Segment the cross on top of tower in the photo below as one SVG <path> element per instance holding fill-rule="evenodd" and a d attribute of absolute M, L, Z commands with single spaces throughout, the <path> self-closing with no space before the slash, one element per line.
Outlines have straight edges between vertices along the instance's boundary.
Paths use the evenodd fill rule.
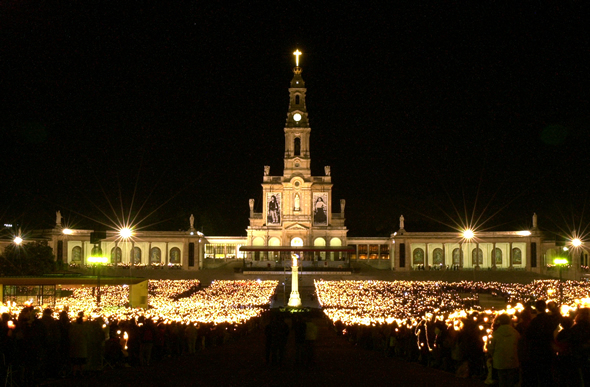
<path fill-rule="evenodd" d="M 303 54 L 297 49 L 297 50 L 292 54 L 296 56 L 296 65 L 298 68 L 299 64 L 299 56 Z"/>

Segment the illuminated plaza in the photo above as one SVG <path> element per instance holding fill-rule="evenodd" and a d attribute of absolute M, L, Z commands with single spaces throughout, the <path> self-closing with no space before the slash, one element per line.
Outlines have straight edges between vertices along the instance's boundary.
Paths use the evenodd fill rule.
<path fill-rule="evenodd" d="M 54 229 L 33 230 L 2 241 L 4 249 L 7 245 L 26 246 L 26 242 L 45 242 L 53 249 L 56 259 L 74 273 L 93 275 L 73 287 L 61 283 L 58 277 L 46 288 L 29 288 L 27 295 L 22 289 L 28 287 L 17 279 L 4 279 L 1 311 L 15 317 L 24 306 L 53 308 L 53 317 L 57 319 L 62 311 L 72 321 L 83 315 L 90 320 L 101 322 L 103 331 L 108 332 L 110 326 L 143 326 L 143 321 L 153 321 L 164 327 L 175 326 L 185 331 L 202 327 L 209 332 L 223 331 L 218 345 L 225 344 L 261 325 L 272 311 L 291 317 L 288 313 L 319 311 L 338 334 L 349 341 L 388 353 L 393 338 L 411 337 L 414 342 L 405 354 L 410 360 L 417 353 L 426 358 L 437 352 L 435 329 L 445 327 L 459 335 L 470 324 L 477 325 L 477 341 L 486 353 L 492 335 L 492 323 L 497 316 L 506 313 L 516 323 L 527 306 L 542 298 L 557 306 L 564 317 L 590 305 L 590 287 L 585 280 L 588 267 L 588 254 L 583 241 L 574 236 L 564 242 L 540 229 L 537 214 L 532 214 L 530 227 L 522 230 L 490 231 L 468 224 L 447 232 L 423 232 L 406 229 L 406 218 L 400 213 L 398 229 L 387 237 L 349 236 L 346 224 L 346 200 L 333 197 L 332 167 L 324 166 L 324 175 L 314 177 L 311 172 L 311 128 L 300 51 L 296 50 L 284 131 L 284 169 L 273 175 L 268 165 L 263 167 L 261 203 L 248 198 L 249 213 L 248 226 L 243 236 L 209 236 L 196 229 L 194 213 L 187 220 L 187 229 L 176 231 L 152 231 L 136 228 L 131 221 L 105 231 L 77 229 L 68 224 L 58 209 Z M 126 276 L 142 283 L 141 302 L 132 293 L 141 287 L 136 282 L 119 285 L 104 284 L 115 276 Z M 133 327 L 110 332 L 127 352 Z M 366 340 L 366 332 L 387 337 L 387 341 Z M 208 348 L 203 338 L 202 349 Z"/>

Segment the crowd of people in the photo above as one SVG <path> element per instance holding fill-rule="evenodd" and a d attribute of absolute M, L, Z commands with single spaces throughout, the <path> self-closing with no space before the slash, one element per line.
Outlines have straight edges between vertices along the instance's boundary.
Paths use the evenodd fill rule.
<path fill-rule="evenodd" d="M 557 385 L 572 386 L 590 384 L 590 286 L 583 282 L 535 281 L 529 284 L 469 282 L 395 281 L 321 281 L 315 281 L 317 296 L 324 314 L 332 323 L 337 333 L 356 345 L 455 373 L 459 376 L 480 378 L 488 382 L 499 381 L 501 386 L 512 386 L 519 382 L 522 386 Z M 258 327 L 264 327 L 266 361 L 272 364 L 282 364 L 289 331 L 294 334 L 296 362 L 314 361 L 313 349 L 317 328 L 309 319 L 294 314 L 287 326 L 283 314 L 266 314 L 278 281 L 216 281 L 203 289 L 197 280 L 148 282 L 148 309 L 133 309 L 128 306 L 129 289 L 123 286 L 103 287 L 100 308 L 96 303 L 96 290 L 89 287 L 72 289 L 72 296 L 63 298 L 52 308 L 29 305 L 0 305 L 0 350 L 5 371 L 24 384 L 45 378 L 69 375 L 76 376 L 110 366 L 149 366 L 152 362 L 220 345 L 247 334 Z M 477 304 L 479 293 L 491 294 L 512 305 L 500 310 L 486 309 Z"/>
<path fill-rule="evenodd" d="M 324 312 L 333 323 L 336 331 L 355 344 L 370 349 L 383 351 L 389 356 L 395 356 L 452 372 L 461 377 L 477 377 L 491 384 L 497 382 L 502 386 L 540 386 L 575 386 L 590 385 L 590 309 L 586 308 L 589 300 L 575 297 L 588 297 L 590 289 L 587 283 L 570 281 L 563 285 L 563 299 L 571 303 L 560 308 L 555 300 L 545 301 L 556 295 L 559 284 L 554 281 L 536 281 L 528 285 L 466 282 L 454 283 L 394 281 L 316 281 L 316 291 Z M 511 302 L 522 301 L 514 308 L 491 310 L 478 307 L 476 295 L 469 300 L 470 308 L 465 307 L 462 297 L 471 291 L 493 293 Z"/>
<path fill-rule="evenodd" d="M 258 326 L 262 313 L 268 309 L 271 297 L 277 285 L 277 281 L 216 281 L 202 290 L 198 281 L 163 281 L 148 281 L 149 309 L 133 309 L 128 306 L 128 288 L 121 286 L 110 286 L 102 288 L 101 307 L 96 306 L 96 297 L 92 288 L 86 287 L 71 289 L 72 295 L 59 301 L 54 309 L 31 305 L 21 306 L 13 304 L 1 307 L 2 317 L 0 324 L 0 352 L 4 366 L 2 370 L 21 385 L 49 378 L 80 375 L 110 366 L 124 366 L 147 365 L 166 357 L 174 357 L 184 353 L 191 354 L 208 347 L 217 346 L 248 333 Z"/>

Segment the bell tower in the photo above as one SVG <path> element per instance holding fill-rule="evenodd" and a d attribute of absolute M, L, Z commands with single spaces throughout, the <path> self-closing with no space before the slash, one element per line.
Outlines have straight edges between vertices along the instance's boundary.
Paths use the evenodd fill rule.
<path fill-rule="evenodd" d="M 324 176 L 312 176 L 311 169 L 310 136 L 311 131 L 306 102 L 306 89 L 299 63 L 301 52 L 297 49 L 294 53 L 296 65 L 293 69 L 293 76 L 289 86 L 289 102 L 284 129 L 285 142 L 284 153 L 284 165 L 282 175 L 271 175 L 270 166 L 265 166 L 262 185 L 262 213 L 254 212 L 254 199 L 250 199 L 250 224 L 247 230 L 249 251 L 253 253 L 251 257 L 253 261 L 262 260 L 291 261 L 290 251 L 300 251 L 302 260 L 338 260 L 341 255 L 338 248 L 346 245 L 347 230 L 344 224 L 344 207 L 341 200 L 340 213 L 332 211 L 332 179 L 330 166 L 324 166 Z"/>
<path fill-rule="evenodd" d="M 288 179 L 295 176 L 299 176 L 303 178 L 309 178 L 311 175 L 310 164 L 311 166 L 310 151 L 310 131 L 309 120 L 306 105 L 306 92 L 305 83 L 301 77 L 302 69 L 299 65 L 299 57 L 302 53 L 298 50 L 293 53 L 296 57 L 296 67 L 293 68 L 294 77 L 291 81 L 289 91 L 289 105 L 284 133 L 285 135 L 284 171 L 283 176 Z"/>

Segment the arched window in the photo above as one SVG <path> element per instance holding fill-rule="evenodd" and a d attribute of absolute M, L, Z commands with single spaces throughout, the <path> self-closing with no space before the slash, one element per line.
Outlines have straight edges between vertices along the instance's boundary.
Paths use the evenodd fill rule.
<path fill-rule="evenodd" d="M 301 247 L 303 246 L 303 242 L 302 238 L 298 237 L 296 237 L 291 240 L 291 246 L 294 247 Z"/>
<path fill-rule="evenodd" d="M 452 264 L 455 265 L 461 265 L 461 253 L 459 248 L 455 248 L 453 251 L 452 256 Z"/>
<path fill-rule="evenodd" d="M 294 142 L 294 155 L 296 156 L 300 156 L 301 148 L 301 141 L 300 137 L 295 137 Z"/>
<path fill-rule="evenodd" d="M 111 251 L 111 263 L 121 263 L 122 261 L 122 251 L 120 247 L 114 247 Z"/>
<path fill-rule="evenodd" d="M 160 264 L 161 262 L 161 252 L 160 248 L 156 247 L 153 247 L 150 252 L 150 264 Z"/>
<path fill-rule="evenodd" d="M 175 247 L 170 250 L 170 256 L 169 263 L 172 264 L 180 264 L 181 260 L 181 252 L 179 248 Z"/>
<path fill-rule="evenodd" d="M 479 248 L 475 248 L 477 249 L 472 250 L 472 265 L 483 265 L 483 251 Z"/>
<path fill-rule="evenodd" d="M 424 250 L 420 248 L 418 248 L 413 251 L 413 264 L 416 265 L 420 265 L 424 264 Z"/>
<path fill-rule="evenodd" d="M 502 252 L 499 248 L 495 248 L 494 250 L 493 257 L 495 265 L 501 265 L 502 263 Z"/>
<path fill-rule="evenodd" d="M 295 104 L 298 105 L 300 104 L 300 95 L 296 95 L 295 98 Z"/>
<path fill-rule="evenodd" d="M 281 246 L 281 242 L 279 238 L 275 237 L 273 237 L 269 239 L 268 245 L 271 246 Z"/>
<path fill-rule="evenodd" d="M 132 257 L 132 261 L 134 265 L 138 265 L 141 264 L 141 249 L 138 247 L 134 247 L 132 250 L 131 255 Z"/>
<path fill-rule="evenodd" d="M 81 262 L 82 252 L 82 250 L 80 246 L 74 246 L 72 250 L 72 256 L 71 261 L 74 262 Z"/>
<path fill-rule="evenodd" d="M 514 265 L 521 265 L 522 263 L 522 253 L 520 249 L 518 248 L 513 248 L 512 251 L 512 261 Z"/>
<path fill-rule="evenodd" d="M 433 265 L 440 265 L 444 264 L 443 255 L 443 250 L 440 248 L 435 248 L 433 252 Z"/>

